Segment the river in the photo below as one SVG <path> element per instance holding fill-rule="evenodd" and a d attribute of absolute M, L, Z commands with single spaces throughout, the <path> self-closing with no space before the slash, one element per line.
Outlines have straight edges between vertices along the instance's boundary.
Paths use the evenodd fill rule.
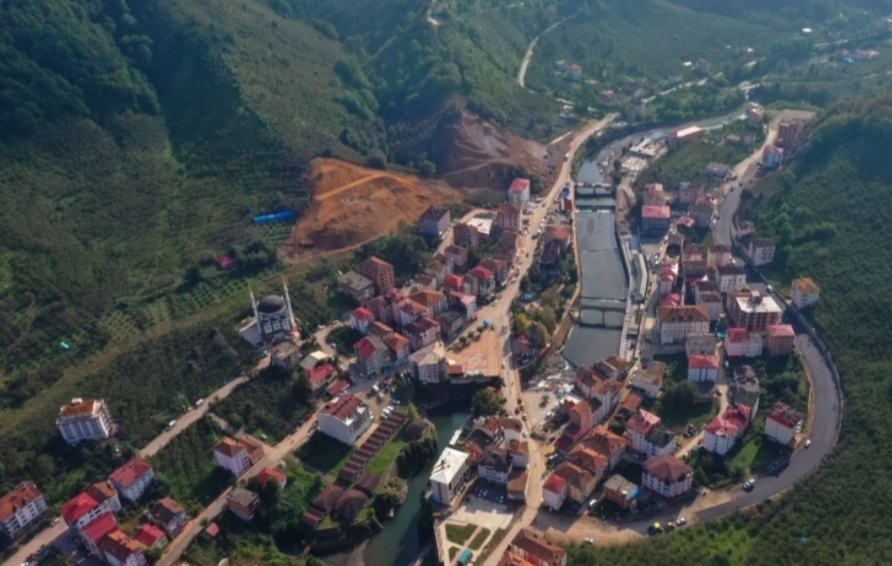
<path fill-rule="evenodd" d="M 417 526 L 420 515 L 420 496 L 426 489 L 431 470 L 437 459 L 433 458 L 423 470 L 409 481 L 409 492 L 406 500 L 392 519 L 384 522 L 382 531 L 369 539 L 362 549 L 351 553 L 341 553 L 328 558 L 331 564 L 350 566 L 404 566 L 412 563 L 420 551 L 418 540 Z M 437 457 L 445 448 L 454 432 L 459 429 L 470 416 L 467 402 L 433 409 L 429 414 L 429 420 L 435 425 L 437 432 L 438 448 Z"/>

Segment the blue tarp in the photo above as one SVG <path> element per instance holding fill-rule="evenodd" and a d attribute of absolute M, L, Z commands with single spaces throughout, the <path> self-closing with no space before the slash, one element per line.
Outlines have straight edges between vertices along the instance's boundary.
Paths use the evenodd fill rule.
<path fill-rule="evenodd" d="M 470 549 L 465 549 L 459 557 L 458 562 L 458 564 L 463 564 L 461 565 L 467 564 L 471 557 L 472 557 L 472 553 Z"/>
<path fill-rule="evenodd" d="M 285 211 L 271 214 L 255 216 L 254 219 L 254 224 L 262 224 L 278 222 L 293 221 L 296 217 L 294 211 Z"/>
<path fill-rule="evenodd" d="M 639 493 L 640 488 L 639 487 L 636 487 L 631 491 L 630 495 L 630 499 L 633 499 L 637 497 Z"/>

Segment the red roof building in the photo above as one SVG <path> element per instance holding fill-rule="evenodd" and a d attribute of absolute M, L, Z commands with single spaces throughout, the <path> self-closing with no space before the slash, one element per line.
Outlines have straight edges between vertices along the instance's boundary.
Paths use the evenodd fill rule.
<path fill-rule="evenodd" d="M 137 501 L 148 487 L 154 476 L 153 468 L 144 460 L 138 457 L 134 457 L 109 475 L 109 480 L 122 497 L 131 501 Z"/>
<path fill-rule="evenodd" d="M 272 468 L 264 468 L 258 476 L 261 485 L 265 485 L 269 479 L 275 479 L 279 484 L 281 489 L 285 488 L 287 484 L 287 477 L 279 471 Z"/>
<path fill-rule="evenodd" d="M 103 557 L 99 547 L 100 543 L 106 535 L 119 529 L 116 519 L 112 513 L 107 511 L 81 529 L 81 538 L 89 551 L 93 556 Z"/>
<path fill-rule="evenodd" d="M 98 512 L 99 504 L 91 497 L 85 493 L 80 493 L 62 506 L 60 513 L 69 526 L 75 526 L 79 528 L 90 522 L 98 516 Z"/>
<path fill-rule="evenodd" d="M 327 363 L 312 369 L 306 373 L 312 389 L 315 391 L 320 389 L 330 382 L 330 381 L 337 373 L 337 369 L 332 363 Z"/>
<path fill-rule="evenodd" d="M 165 533 L 160 529 L 150 524 L 143 524 L 134 534 L 134 539 L 148 549 L 155 548 L 162 548 L 167 545 L 167 539 Z"/>

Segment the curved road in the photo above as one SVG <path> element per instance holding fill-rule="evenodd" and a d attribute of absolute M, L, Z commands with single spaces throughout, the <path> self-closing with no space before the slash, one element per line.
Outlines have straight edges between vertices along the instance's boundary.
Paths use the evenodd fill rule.
<path fill-rule="evenodd" d="M 521 87 L 525 88 L 525 75 L 529 64 L 533 55 L 535 47 L 540 37 L 548 33 L 560 24 L 573 16 L 568 16 L 568 17 L 557 21 L 547 28 L 534 38 L 530 43 L 523 59 L 518 73 L 517 82 Z"/>

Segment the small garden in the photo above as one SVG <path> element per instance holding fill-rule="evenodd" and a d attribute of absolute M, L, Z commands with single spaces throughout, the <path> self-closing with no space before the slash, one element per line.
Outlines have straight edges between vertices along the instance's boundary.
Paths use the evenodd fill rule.
<path fill-rule="evenodd" d="M 296 451 L 295 455 L 303 462 L 323 475 L 337 475 L 340 468 L 344 466 L 355 449 L 327 435 L 317 431 L 313 436 Z"/>

